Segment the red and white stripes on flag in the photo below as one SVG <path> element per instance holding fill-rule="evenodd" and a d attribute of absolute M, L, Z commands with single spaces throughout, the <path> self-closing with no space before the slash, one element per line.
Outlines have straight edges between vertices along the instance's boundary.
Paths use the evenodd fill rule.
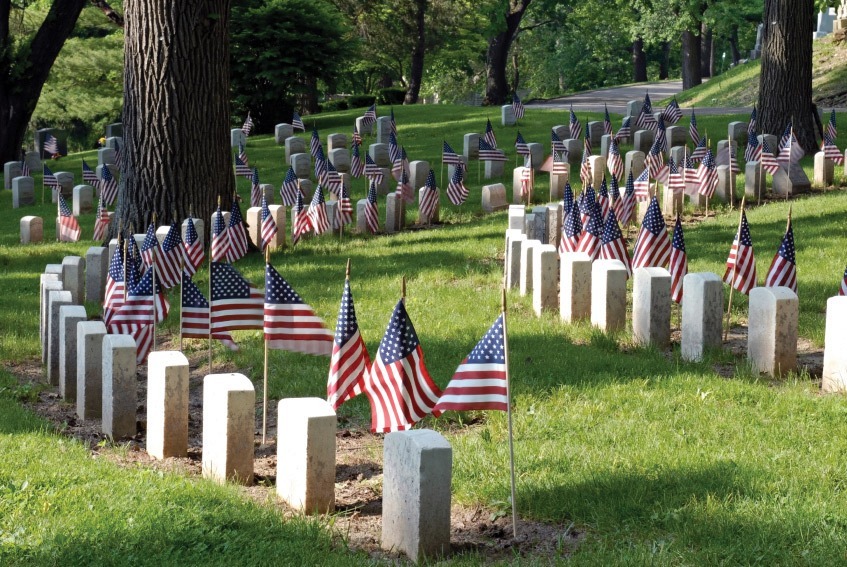
<path fill-rule="evenodd" d="M 756 268 L 753 247 L 745 211 L 742 209 L 741 220 L 738 232 L 735 236 L 726 264 L 726 271 L 722 280 L 741 293 L 747 294 L 756 284 Z"/>
<path fill-rule="evenodd" d="M 239 272 L 229 264 L 217 262 L 211 262 L 211 330 L 213 335 L 220 332 L 244 329 L 262 329 L 264 321 L 264 294 L 247 282 Z"/>
<path fill-rule="evenodd" d="M 325 327 L 324 323 L 281 276 L 270 263 L 266 263 L 265 276 L 264 317 L 264 335 L 268 348 L 277 349 L 316 355 L 330 355 L 332 350 L 333 334 Z"/>
<path fill-rule="evenodd" d="M 650 267 L 666 267 L 670 261 L 671 242 L 668 236 L 664 219 L 659 208 L 658 201 L 654 195 L 650 202 L 634 247 L 633 258 L 633 268 Z"/>
<path fill-rule="evenodd" d="M 688 269 L 688 264 L 683 232 L 680 217 L 678 214 L 677 216 L 672 239 L 672 246 L 669 269 L 671 276 L 671 299 L 677 303 L 681 303 L 683 295 L 683 281 Z"/>
<path fill-rule="evenodd" d="M 770 287 L 783 286 L 791 288 L 797 294 L 797 280 L 795 248 L 793 229 L 790 217 L 789 218 L 787 229 L 779 248 L 773 259 L 766 277 L 765 286 Z"/>
<path fill-rule="evenodd" d="M 365 344 L 359 331 L 349 279 L 346 279 L 336 325 L 327 386 L 327 400 L 336 411 L 340 405 L 358 394 L 362 393 L 366 374 L 370 365 L 370 358 Z"/>
<path fill-rule="evenodd" d="M 194 274 L 201 264 L 204 258 L 204 250 L 202 238 L 200 239 L 195 227 L 193 219 L 190 217 L 186 219 L 187 226 L 186 231 L 186 235 L 184 243 L 184 252 L 185 262 L 184 266 L 185 270 L 190 276 Z"/>
<path fill-rule="evenodd" d="M 184 338 L 208 339 L 210 335 L 209 304 L 207 300 L 188 274 L 184 272 L 181 289 L 181 333 Z M 222 342 L 226 346 L 232 350 L 239 350 L 237 345 L 228 331 L 217 331 L 212 333 L 211 337 Z"/>

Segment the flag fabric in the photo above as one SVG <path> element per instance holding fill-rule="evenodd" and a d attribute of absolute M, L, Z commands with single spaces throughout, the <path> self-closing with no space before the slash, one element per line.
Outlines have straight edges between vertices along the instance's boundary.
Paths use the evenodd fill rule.
<path fill-rule="evenodd" d="M 672 246 L 669 264 L 669 269 L 671 276 L 671 299 L 678 304 L 681 303 L 683 295 L 683 280 L 688 271 L 688 264 L 683 232 L 680 217 L 678 214 L 677 216 L 672 239 Z"/>
<path fill-rule="evenodd" d="M 663 183 L 666 181 L 669 170 L 664 163 L 664 157 L 659 138 L 657 138 L 654 142 L 645 159 L 645 162 L 649 171 L 650 177 L 654 178 Z"/>
<path fill-rule="evenodd" d="M 91 185 L 96 187 L 98 183 L 98 179 L 94 170 L 91 169 L 84 159 L 82 161 L 82 177 L 83 183 L 91 184 Z"/>
<path fill-rule="evenodd" d="M 364 173 L 364 165 L 362 162 L 360 155 L 360 144 L 354 140 L 352 149 L 351 158 L 351 164 L 350 173 L 353 177 L 357 178 L 361 177 Z"/>
<path fill-rule="evenodd" d="M 748 135 L 748 139 L 751 135 L 755 137 L 757 126 L 757 111 L 755 105 L 751 112 L 750 119 L 748 123 L 747 131 Z"/>
<path fill-rule="evenodd" d="M 517 93 L 513 93 L 512 98 L 512 109 L 515 116 L 518 120 L 523 118 L 525 113 L 525 108 L 522 102 Z"/>
<path fill-rule="evenodd" d="M 377 120 L 376 105 L 372 104 L 366 111 L 363 116 L 363 124 L 368 125 L 375 123 Z"/>
<path fill-rule="evenodd" d="M 779 141 L 778 148 L 778 154 L 790 143 L 791 138 L 793 134 L 793 127 L 792 122 L 789 121 Z"/>
<path fill-rule="evenodd" d="M 624 172 L 624 164 L 616 138 L 613 138 L 610 143 L 609 146 L 607 163 L 608 169 L 612 177 L 617 180 L 621 178 Z"/>
<path fill-rule="evenodd" d="M 393 109 L 393 105 L 390 109 L 390 118 L 389 122 L 390 128 L 390 132 L 394 134 L 396 137 L 397 131 L 397 129 L 395 117 Z"/>
<path fill-rule="evenodd" d="M 336 411 L 344 402 L 362 393 L 367 372 L 370 365 L 370 358 L 365 344 L 361 336 L 357 321 L 354 302 L 350 288 L 350 282 L 348 278 L 345 283 L 336 324 L 331 356 L 329 375 L 327 385 L 327 400 Z"/>
<path fill-rule="evenodd" d="M 296 203 L 297 195 L 299 191 L 299 181 L 294 171 L 293 167 L 289 166 L 288 170 L 285 177 L 280 190 L 280 194 L 283 205 L 290 207 Z"/>
<path fill-rule="evenodd" d="M 582 234 L 576 251 L 587 253 L 592 261 L 598 258 L 601 250 L 604 230 L 604 226 L 599 207 L 595 203 L 593 206 L 589 204 L 591 207 L 587 223 L 585 223 L 584 230 Z"/>
<path fill-rule="evenodd" d="M 649 200 L 650 196 L 650 192 L 649 169 L 645 168 L 639 176 L 634 181 L 633 185 L 635 200 L 640 202 Z M 627 185 L 627 190 L 629 185 L 630 180 L 628 180 Z M 632 172 L 630 172 L 630 179 L 632 178 Z"/>
<path fill-rule="evenodd" d="M 311 230 L 311 226 L 308 211 L 304 206 L 303 199 L 303 193 L 298 190 L 294 207 L 294 221 L 292 225 L 292 245 L 296 245 L 300 238 Z"/>
<path fill-rule="evenodd" d="M 582 233 L 582 223 L 580 217 L 580 213 L 575 205 L 569 214 L 566 214 L 565 217 L 561 240 L 559 246 L 559 253 L 570 252 L 574 252 L 578 251 Z"/>
<path fill-rule="evenodd" d="M 442 160 L 442 164 L 453 165 L 462 164 L 464 163 L 460 157 L 452 148 L 446 141 L 443 141 Z"/>
<path fill-rule="evenodd" d="M 314 194 L 307 213 L 309 218 L 310 224 L 316 235 L 322 234 L 330 229 L 330 223 L 327 214 L 325 200 L 322 186 L 318 184 Z"/>
<path fill-rule="evenodd" d="M 31 170 L 26 160 L 27 159 L 25 159 L 21 161 L 21 176 L 31 177 Z"/>
<path fill-rule="evenodd" d="M 250 207 L 260 207 L 262 202 L 263 197 L 258 173 L 258 169 L 254 167 L 252 176 L 251 181 L 251 188 Z"/>
<path fill-rule="evenodd" d="M 698 162 L 705 158 L 706 155 L 709 150 L 707 146 L 707 141 L 705 137 L 702 137 L 694 149 L 691 155 L 691 161 Z"/>
<path fill-rule="evenodd" d="M 567 152 L 566 147 L 564 143 L 558 135 L 555 130 L 551 130 L 551 152 Z M 528 147 L 524 143 L 525 148 L 525 152 L 522 153 L 522 155 L 529 155 L 530 152 Z M 520 154 L 522 152 L 517 152 Z M 517 143 L 516 146 L 517 149 Z"/>
<path fill-rule="evenodd" d="M 497 147 L 496 137 L 490 120 L 488 118 L 485 131 L 483 138 L 488 145 L 493 149 L 496 149 Z"/>
<path fill-rule="evenodd" d="M 697 173 L 697 169 L 694 165 L 691 155 L 685 155 L 684 166 L 682 173 L 685 186 L 685 193 L 693 198 L 698 193 L 699 185 L 699 179 Z"/>
<path fill-rule="evenodd" d="M 43 184 L 47 187 L 59 188 L 60 186 L 54 174 L 46 164 L 43 164 Z"/>
<path fill-rule="evenodd" d="M 275 237 L 277 235 L 278 231 L 276 224 L 270 212 L 266 199 L 263 197 L 262 202 L 261 221 L 260 234 L 261 244 L 260 248 L 264 252 L 265 249 Z"/>
<path fill-rule="evenodd" d="M 569 181 L 566 180 L 564 189 L 563 194 L 563 214 L 565 217 L 570 214 L 574 207 L 574 200 L 573 191 Z"/>
<path fill-rule="evenodd" d="M 682 113 L 678 103 L 674 97 L 671 102 L 666 107 L 662 114 L 662 118 L 667 122 L 671 124 L 675 124 L 682 118 Z"/>
<path fill-rule="evenodd" d="M 141 251 L 141 257 L 144 265 L 148 267 L 152 266 L 154 261 L 154 252 L 158 252 L 160 252 L 158 239 L 156 235 L 154 223 L 151 222 L 146 232 L 145 238 L 142 244 Z M 156 256 L 161 256 L 157 253 Z"/>
<path fill-rule="evenodd" d="M 126 287 L 127 290 L 137 284 L 143 273 L 143 262 L 135 238 L 130 235 L 127 241 L 125 277 Z"/>
<path fill-rule="evenodd" d="M 154 270 L 147 270 L 138 282 L 128 289 L 125 301 L 117 311 L 111 316 L 110 326 L 121 325 L 142 325 L 158 323 L 164 321 L 168 314 L 170 305 L 159 281 L 158 274 L 155 274 L 155 293 L 154 289 Z"/>
<path fill-rule="evenodd" d="M 609 181 L 609 187 L 608 191 L 610 199 L 612 205 L 612 209 L 614 209 L 616 204 L 621 198 L 618 181 L 612 176 Z"/>
<path fill-rule="evenodd" d="M 229 251 L 230 241 L 222 212 L 219 205 L 214 216 L 212 230 L 212 235 L 210 247 L 211 262 L 223 262 L 229 257 L 230 253 Z"/>
<path fill-rule="evenodd" d="M 650 100 L 649 93 L 645 93 L 645 96 L 641 111 L 636 122 L 637 126 L 653 130 L 657 129 L 657 123 L 653 114 L 652 104 Z"/>
<path fill-rule="evenodd" d="M 408 164 L 408 159 L 404 148 L 402 148 L 397 152 L 396 159 L 392 159 L 392 175 L 394 179 L 399 181 L 402 172 L 406 167 L 407 162 Z"/>
<path fill-rule="evenodd" d="M 608 260 L 619 260 L 625 265 L 628 279 L 632 274 L 632 267 L 626 243 L 614 212 L 610 211 L 605 223 L 600 254 L 601 259 Z"/>
<path fill-rule="evenodd" d="M 765 139 L 763 138 L 761 145 L 761 153 L 759 158 L 761 161 L 761 165 L 763 169 L 772 175 L 776 174 L 781 168 Z"/>
<path fill-rule="evenodd" d="M 670 189 L 676 195 L 683 195 L 685 188 L 685 184 L 683 180 L 683 177 L 672 158 L 669 158 L 668 165 L 668 172 L 669 170 L 667 181 L 665 182 L 666 188 Z"/>
<path fill-rule="evenodd" d="M 578 200 L 578 204 L 581 216 L 581 220 L 584 226 L 585 226 L 590 217 L 592 211 L 596 204 L 596 195 L 593 188 L 590 184 L 581 194 Z"/>
<path fill-rule="evenodd" d="M 554 152 L 553 156 L 553 160 L 551 168 L 551 175 L 567 175 L 569 172 L 569 166 L 568 162 L 564 158 L 562 152 Z M 531 169 L 530 167 L 525 169 Z"/>
<path fill-rule="evenodd" d="M 366 154 L 366 160 L 364 170 L 364 175 L 370 180 L 375 181 L 378 185 L 381 184 L 384 177 L 384 174 L 380 168 L 376 164 L 369 154 Z"/>
<path fill-rule="evenodd" d="M 211 262 L 211 330 L 214 337 L 216 333 L 242 329 L 262 329 L 264 324 L 264 294 L 259 290 L 255 288 L 230 264 L 219 262 Z"/>
<path fill-rule="evenodd" d="M 439 413 L 450 410 L 458 411 L 489 410 L 507 411 L 509 406 L 503 314 L 501 314 L 474 348 L 458 367 L 434 408 Z"/>
<path fill-rule="evenodd" d="M 654 195 L 650 202 L 634 247 L 633 258 L 633 268 L 650 267 L 666 267 L 670 261 L 671 242 L 668 236 L 665 222 L 659 207 L 658 201 Z"/>
<path fill-rule="evenodd" d="M 313 158 L 319 155 L 323 155 L 323 150 L 322 146 L 316 125 L 314 125 L 311 133 L 310 142 L 310 154 Z"/>
<path fill-rule="evenodd" d="M 193 276 L 196 271 L 201 265 L 204 258 L 204 251 L 203 242 L 199 237 L 194 224 L 193 220 L 190 216 L 187 220 L 186 236 L 184 243 L 184 259 L 185 257 L 184 268 L 189 276 Z"/>
<path fill-rule="evenodd" d="M 749 162 L 754 161 L 757 154 L 757 150 L 760 144 L 759 145 L 758 138 L 754 135 L 750 135 L 748 132 L 748 139 L 747 143 L 745 147 L 744 158 L 745 162 Z"/>
<path fill-rule="evenodd" d="M 246 255 L 248 248 L 248 238 L 246 229 L 240 209 L 237 195 L 232 202 L 229 226 L 226 232 L 229 242 L 227 258 L 230 262 L 234 262 Z"/>
<path fill-rule="evenodd" d="M 408 172 L 406 168 L 404 167 L 396 188 L 396 194 L 400 197 L 407 203 L 412 203 L 414 200 L 414 190 L 410 183 Z"/>
<path fill-rule="evenodd" d="M 109 213 L 103 203 L 102 195 L 98 202 L 98 206 L 94 229 L 93 240 L 96 241 L 102 241 L 105 239 L 110 221 Z"/>
<path fill-rule="evenodd" d="M 689 127 L 689 133 L 692 144 L 696 146 L 700 143 L 700 137 L 697 125 L 696 118 L 694 110 L 692 110 L 691 115 Z M 705 143 L 705 138 L 703 140 Z"/>
<path fill-rule="evenodd" d="M 254 126 L 254 123 L 250 114 L 248 111 L 248 114 L 240 130 L 244 133 L 245 137 L 249 137 L 250 134 Z"/>
<path fill-rule="evenodd" d="M 351 200 L 349 187 L 345 185 L 342 188 L 341 195 L 339 199 L 336 211 L 336 220 L 339 227 L 352 223 L 352 217 L 353 209 Z"/>
<path fill-rule="evenodd" d="M 270 263 L 266 263 L 265 276 L 264 315 L 264 337 L 269 348 L 316 355 L 330 355 L 332 351 L 333 335 L 325 326 L 323 322 Z"/>
<path fill-rule="evenodd" d="M 765 282 L 766 287 L 786 286 L 790 288 L 797 294 L 797 280 L 795 246 L 793 228 L 789 218 L 788 227 L 777 252 L 773 259 L 768 271 Z"/>
<path fill-rule="evenodd" d="M 447 194 L 452 204 L 459 206 L 464 203 L 467 198 L 469 193 L 463 182 L 464 176 L 464 168 L 461 166 L 456 166 L 447 187 Z"/>
<path fill-rule="evenodd" d="M 739 230 L 734 239 L 726 264 L 726 271 L 722 280 L 741 293 L 747 294 L 756 284 L 756 270 L 753 247 L 745 211 L 742 210 L 742 216 Z"/>
<path fill-rule="evenodd" d="M 439 195 L 435 180 L 434 172 L 430 168 L 425 184 L 424 190 L 419 202 L 419 213 L 421 220 L 426 219 L 427 224 L 431 221 L 439 201 Z"/>
<path fill-rule="evenodd" d="M 400 159 L 400 148 L 397 142 L 396 136 L 394 132 L 389 132 L 388 147 L 389 159 L 392 163 L 392 164 Z"/>
<path fill-rule="evenodd" d="M 180 229 L 176 221 L 173 221 L 161 245 L 161 253 L 157 258 L 157 271 L 156 276 L 158 281 L 166 288 L 171 288 L 177 285 L 179 282 L 182 269 L 181 265 L 184 257 Z"/>
<path fill-rule="evenodd" d="M 437 417 L 442 412 L 434 409 L 442 393 L 429 375 L 424 362 L 424 355 L 417 335 L 401 298 L 396 306 L 387 327 L 376 357 L 366 376 L 364 390 L 370 401 L 372 413 L 371 431 L 376 432 L 398 431 L 407 429 L 431 413 Z"/>
<path fill-rule="evenodd" d="M 327 160 L 325 170 L 325 185 L 330 192 L 337 198 L 340 198 L 343 185 L 343 179 L 331 161 Z"/>
<path fill-rule="evenodd" d="M 718 158 L 722 165 L 725 164 L 729 166 L 731 172 L 736 174 L 740 173 L 740 168 L 731 144 L 727 144 L 719 153 Z"/>
<path fill-rule="evenodd" d="M 580 166 L 580 179 L 584 187 L 589 186 L 593 180 L 593 176 L 589 159 L 590 155 L 590 151 L 587 147 L 584 148 L 582 160 Z"/>
<path fill-rule="evenodd" d="M 583 138 L 584 146 L 584 150 L 590 157 L 592 154 L 592 146 L 590 132 L 588 123 L 586 123 L 584 139 Z"/>
<path fill-rule="evenodd" d="M 119 170 L 122 166 L 123 158 L 123 151 L 119 143 L 115 142 L 115 165 Z"/>
<path fill-rule="evenodd" d="M 569 123 L 570 139 L 579 139 L 581 134 L 581 123 L 577 118 L 571 105 Z"/>
<path fill-rule="evenodd" d="M 664 118 L 660 115 L 657 121 L 656 134 L 655 140 L 659 147 L 662 152 L 667 152 L 668 150 L 666 127 L 665 125 Z"/>
<path fill-rule="evenodd" d="M 60 191 L 58 193 L 58 211 L 59 213 L 57 225 L 57 235 L 59 241 L 70 242 L 77 242 L 80 238 L 81 234 L 81 230 L 77 220 L 73 215 L 70 209 Z"/>
<path fill-rule="evenodd" d="M 253 172 L 245 162 L 239 154 L 234 157 L 235 171 L 236 176 L 242 176 L 247 177 L 252 179 Z"/>
<path fill-rule="evenodd" d="M 621 127 L 615 135 L 615 139 L 621 139 L 628 138 L 631 134 L 631 117 L 628 116 L 623 119 Z"/>
<path fill-rule="evenodd" d="M 184 273 L 181 288 L 181 333 L 184 338 L 208 339 L 210 335 L 209 314 L 209 303 L 198 287 L 192 280 L 188 273 Z M 211 337 L 219 341 L 232 350 L 238 350 L 238 346 L 234 341 L 230 333 L 226 331 L 216 331 Z"/>
<path fill-rule="evenodd" d="M 293 129 L 298 129 L 305 132 L 305 127 L 301 117 L 296 111 L 293 111 L 291 124 Z"/>
<path fill-rule="evenodd" d="M 604 102 L 604 134 L 608 135 L 614 138 L 613 133 L 613 128 L 608 109 Z"/>
<path fill-rule="evenodd" d="M 113 316 L 124 302 L 125 279 L 124 278 L 124 261 L 123 238 L 119 233 L 118 238 L 118 243 L 111 258 L 107 275 L 103 306 L 103 312 L 102 316 L 104 324 L 108 326 Z"/>
<path fill-rule="evenodd" d="M 530 154 L 530 151 L 528 147 L 527 143 L 520 132 L 518 130 L 515 143 L 515 149 L 517 154 L 526 156 Z"/>
<path fill-rule="evenodd" d="M 615 213 L 622 225 L 627 225 L 631 222 L 636 204 L 635 187 L 632 172 L 630 171 L 627 180 L 624 193 L 619 201 L 615 201 Z"/>
<path fill-rule="evenodd" d="M 825 157 L 840 165 L 844 163 L 844 157 L 834 142 L 831 136 L 827 131 L 824 135 L 821 148 L 825 155 Z"/>
<path fill-rule="evenodd" d="M 831 109 L 830 117 L 825 127 L 825 131 L 834 141 L 837 137 L 837 130 L 835 109 Z"/>
<path fill-rule="evenodd" d="M 367 195 L 367 202 L 364 209 L 366 226 L 373 235 L 379 232 L 379 219 L 377 193 L 375 182 L 371 181 Z"/>
<path fill-rule="evenodd" d="M 57 138 L 52 135 L 48 134 L 43 143 L 43 148 L 44 152 L 46 152 L 48 156 L 55 156 L 59 154 L 59 150 Z"/>
<path fill-rule="evenodd" d="M 361 145 L 362 143 L 362 138 L 357 127 L 354 122 L 352 137 L 352 141 L 354 145 Z"/>
<path fill-rule="evenodd" d="M 839 295 L 842 296 L 847 295 L 847 268 L 845 268 L 844 276 L 842 280 L 839 292 Z"/>
<path fill-rule="evenodd" d="M 608 191 L 608 187 L 606 179 L 604 175 L 597 193 L 597 204 L 600 208 L 601 216 L 604 220 L 610 211 L 611 205 Z"/>
<path fill-rule="evenodd" d="M 533 172 L 532 168 L 525 165 L 522 169 L 520 175 L 520 189 L 522 198 L 530 196 L 534 187 Z"/>
<path fill-rule="evenodd" d="M 478 143 L 479 159 L 482 161 L 500 161 L 505 162 L 506 160 L 505 154 L 501 151 L 492 146 L 483 138 L 479 138 Z"/>
<path fill-rule="evenodd" d="M 705 196 L 710 199 L 714 194 L 718 181 L 718 177 L 715 158 L 709 148 L 699 167 L 697 174 L 699 181 L 698 193 Z"/>
<path fill-rule="evenodd" d="M 117 182 L 112 174 L 110 167 L 108 165 L 104 165 L 101 170 L 100 192 L 105 204 L 110 205 L 114 203 L 116 199 L 118 187 Z"/>

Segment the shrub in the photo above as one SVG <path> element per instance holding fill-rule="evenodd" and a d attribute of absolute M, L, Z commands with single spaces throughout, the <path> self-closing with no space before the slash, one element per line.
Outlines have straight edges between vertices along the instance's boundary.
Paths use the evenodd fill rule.
<path fill-rule="evenodd" d="M 390 105 L 395 104 L 402 104 L 404 101 L 406 93 L 406 89 L 397 87 L 382 88 L 378 92 L 377 101 L 381 104 L 386 104 Z"/>
<path fill-rule="evenodd" d="M 349 109 L 348 103 L 346 99 L 340 99 L 334 100 L 327 101 L 321 104 L 322 111 L 326 112 L 330 112 Z"/>
<path fill-rule="evenodd" d="M 358 95 L 350 95 L 347 99 L 348 108 L 354 108 L 367 107 L 373 105 L 376 101 L 376 97 L 373 95 L 360 94 Z"/>

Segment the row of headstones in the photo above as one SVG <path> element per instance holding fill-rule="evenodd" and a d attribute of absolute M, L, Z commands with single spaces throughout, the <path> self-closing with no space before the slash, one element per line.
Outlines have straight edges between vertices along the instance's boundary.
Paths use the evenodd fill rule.
<path fill-rule="evenodd" d="M 72 198 L 72 210 L 74 215 L 86 214 L 92 212 L 94 208 L 94 199 L 99 196 L 99 191 L 90 185 L 84 184 L 74 185 L 74 173 L 64 171 L 54 172 L 59 188 L 51 188 L 52 203 L 58 202 L 59 191 L 65 199 Z M 6 178 L 12 191 L 12 208 L 17 208 L 36 205 L 35 181 L 33 177 L 20 175 L 20 162 L 7 162 L 4 167 Z M 104 167 L 108 167 L 114 177 L 118 172 L 116 165 L 111 164 L 97 166 L 96 173 L 98 179 L 102 179 L 102 171 Z"/>

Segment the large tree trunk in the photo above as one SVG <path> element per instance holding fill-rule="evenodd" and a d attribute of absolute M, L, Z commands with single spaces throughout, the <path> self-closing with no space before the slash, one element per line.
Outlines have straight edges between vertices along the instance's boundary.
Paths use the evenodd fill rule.
<path fill-rule="evenodd" d="M 488 105 L 496 105 L 505 103 L 509 91 L 506 75 L 506 69 L 510 47 L 517 34 L 520 22 L 531 0 L 509 0 L 508 10 L 505 15 L 505 29 L 490 38 L 486 56 L 486 92 L 483 104 Z"/>
<path fill-rule="evenodd" d="M 731 51 L 732 62 L 734 65 L 738 65 L 741 58 L 741 55 L 738 46 L 738 26 L 733 26 L 731 33 L 728 39 L 730 45 Z"/>
<path fill-rule="evenodd" d="M 701 84 L 701 45 L 699 37 L 689 30 L 682 31 L 682 70 L 683 90 L 685 90 Z"/>
<path fill-rule="evenodd" d="M 427 6 L 427 0 L 415 0 L 415 8 L 416 36 L 411 56 L 410 77 L 408 84 L 408 89 L 404 100 L 404 104 L 416 104 L 418 101 L 424 68 L 425 49 L 426 45 L 425 40 L 425 17 Z"/>
<path fill-rule="evenodd" d="M 812 94 L 812 31 L 814 23 L 814 9 L 812 0 L 766 0 L 764 10 L 764 26 L 762 44 L 761 67 L 758 109 L 758 119 L 761 132 L 780 135 L 789 121 L 793 120 L 794 132 L 806 153 L 814 153 L 817 149 L 814 125 Z"/>
<path fill-rule="evenodd" d="M 711 77 L 713 69 L 713 41 L 712 30 L 703 23 L 701 25 L 701 78 Z"/>
<path fill-rule="evenodd" d="M 660 63 L 659 74 L 659 79 L 662 80 L 668 79 L 669 75 L 670 42 L 666 41 L 662 42 L 661 49 Z"/>
<path fill-rule="evenodd" d="M 21 51 L 21 57 L 11 57 L 11 42 L 9 20 L 11 13 L 11 0 L 0 0 L 0 162 L 12 161 L 21 159 L 21 149 L 28 125 L 52 66 L 65 41 L 72 31 L 81 11 L 87 0 L 57 0 L 53 2 L 43 23 L 30 42 L 28 50 Z"/>
<path fill-rule="evenodd" d="M 643 38 L 639 37 L 633 42 L 632 49 L 633 77 L 633 82 L 647 82 L 647 59 L 644 51 Z"/>
<path fill-rule="evenodd" d="M 124 5 L 126 22 L 123 125 L 124 139 L 122 174 L 116 215 L 126 228 L 131 225 L 136 232 L 143 231 L 156 212 L 160 225 L 184 219 L 191 209 L 194 215 L 208 221 L 220 198 L 225 210 L 231 203 L 234 187 L 229 135 L 229 52 L 228 29 L 230 14 L 230 0 L 127 0 Z"/>

